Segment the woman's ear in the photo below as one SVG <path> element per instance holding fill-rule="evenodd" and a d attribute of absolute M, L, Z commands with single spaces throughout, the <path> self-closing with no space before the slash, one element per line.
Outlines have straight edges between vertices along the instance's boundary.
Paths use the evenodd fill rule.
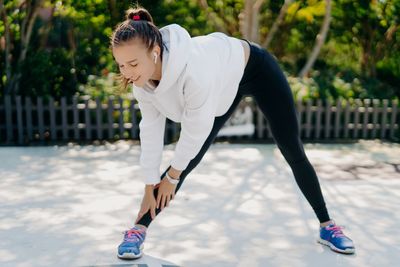
<path fill-rule="evenodd" d="M 154 57 L 154 63 L 158 62 L 157 61 L 157 58 L 158 56 L 156 52 L 153 53 Z"/>

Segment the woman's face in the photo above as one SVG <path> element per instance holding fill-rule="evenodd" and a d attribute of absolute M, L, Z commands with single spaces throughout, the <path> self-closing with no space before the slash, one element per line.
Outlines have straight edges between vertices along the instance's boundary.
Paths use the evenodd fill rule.
<path fill-rule="evenodd" d="M 148 53 L 148 49 L 143 45 L 141 41 L 137 40 L 132 41 L 123 43 L 123 44 L 113 47 L 112 52 L 121 73 L 128 81 L 138 87 L 142 87 L 150 80 L 153 75 L 155 71 L 156 65 L 154 62 L 154 53 L 158 53 L 156 54 L 159 55 L 158 48 L 160 47 L 156 46 Z"/>

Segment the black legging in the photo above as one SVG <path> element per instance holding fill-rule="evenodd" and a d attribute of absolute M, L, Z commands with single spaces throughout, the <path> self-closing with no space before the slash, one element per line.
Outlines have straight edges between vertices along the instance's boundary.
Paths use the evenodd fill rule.
<path fill-rule="evenodd" d="M 229 109 L 224 115 L 216 117 L 211 132 L 196 157 L 191 160 L 187 167 L 181 174 L 175 193 L 179 190 L 187 175 L 197 166 L 216 137 L 218 132 L 235 110 L 244 95 L 252 95 L 269 123 L 274 140 L 286 160 L 292 169 L 296 181 L 300 189 L 312 207 L 317 217 L 321 223 L 330 220 L 316 173 L 306 156 L 303 147 L 299 134 L 299 128 L 292 93 L 289 85 L 284 74 L 280 68 L 277 62 L 271 54 L 257 44 L 243 39 L 250 44 L 250 56 L 240 83 L 237 95 L 233 103 Z M 148 227 L 152 220 L 149 210 L 137 223 Z M 157 199 L 158 188 L 154 189 L 154 195 Z M 170 165 L 161 176 L 162 179 L 171 166 Z M 160 213 L 161 209 L 156 209 L 156 214 Z"/>

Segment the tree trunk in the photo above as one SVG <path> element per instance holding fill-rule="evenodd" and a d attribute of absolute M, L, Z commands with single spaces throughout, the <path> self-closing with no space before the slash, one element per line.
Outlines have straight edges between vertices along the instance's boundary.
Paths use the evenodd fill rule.
<path fill-rule="evenodd" d="M 246 0 L 245 2 L 245 6 L 243 12 L 239 15 L 240 23 L 240 30 L 242 34 L 243 38 L 247 39 L 254 42 L 259 42 L 259 15 L 261 7 L 265 0 Z"/>
<path fill-rule="evenodd" d="M 244 3 L 244 10 L 239 14 L 239 18 L 240 30 L 244 39 L 250 39 L 251 26 L 250 23 L 252 15 L 252 10 L 251 8 L 253 0 L 245 0 Z"/>
<path fill-rule="evenodd" d="M 285 0 L 284 4 L 283 5 L 280 10 L 279 14 L 277 18 L 274 22 L 265 40 L 262 45 L 263 47 L 268 48 L 281 23 L 282 22 L 285 15 L 290 4 L 293 3 L 293 0 Z"/>
<path fill-rule="evenodd" d="M 307 62 L 303 68 L 300 72 L 298 76 L 302 78 L 308 74 L 319 54 L 321 48 L 324 43 L 325 40 L 328 32 L 331 19 L 331 0 L 326 0 L 326 9 L 324 18 L 322 26 L 319 33 L 316 38 L 316 42 L 313 49 L 311 54 Z"/>
<path fill-rule="evenodd" d="M 111 25 L 114 26 L 120 19 L 118 10 L 116 0 L 110 0 L 109 3 L 109 8 L 111 16 Z"/>
<path fill-rule="evenodd" d="M 225 33 L 227 33 L 227 30 L 221 18 L 213 11 L 209 10 L 209 8 L 208 4 L 206 0 L 199 0 L 199 4 L 201 8 L 205 10 L 209 20 L 214 22 L 215 28 L 216 26 L 217 31 Z"/>
<path fill-rule="evenodd" d="M 265 0 L 257 0 L 252 7 L 252 11 L 251 30 L 251 41 L 258 43 L 259 41 L 259 16 L 261 7 L 264 1 Z"/>
<path fill-rule="evenodd" d="M 11 90 L 11 82 L 10 84 L 12 72 L 11 67 L 11 51 L 10 46 L 11 48 L 10 31 L 10 27 L 8 21 L 7 14 L 5 10 L 4 1 L 0 0 L 0 14 L 2 18 L 5 29 L 4 33 L 5 43 L 5 66 L 6 82 L 4 85 L 5 90 L 4 93 L 6 94 L 10 94 Z"/>
<path fill-rule="evenodd" d="M 21 49 L 17 63 L 16 71 L 10 85 L 11 87 L 10 89 L 12 94 L 18 93 L 19 89 L 19 82 L 22 75 L 21 71 L 21 67 L 26 58 L 27 53 L 31 37 L 34 24 L 38 15 L 38 11 L 44 0 L 39 0 L 37 1 L 27 1 L 26 6 L 27 9 L 26 16 L 22 22 L 21 27 L 20 36 L 21 34 Z"/>

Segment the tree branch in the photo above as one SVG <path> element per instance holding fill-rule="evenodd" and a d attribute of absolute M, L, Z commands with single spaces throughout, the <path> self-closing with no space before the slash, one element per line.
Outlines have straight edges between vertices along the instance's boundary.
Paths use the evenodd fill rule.
<path fill-rule="evenodd" d="M 284 4 L 283 5 L 280 10 L 279 14 L 277 18 L 274 22 L 265 40 L 262 45 L 263 47 L 268 48 L 268 47 L 272 41 L 273 38 L 276 33 L 286 14 L 287 10 L 289 6 L 293 1 L 294 0 L 285 0 Z"/>
<path fill-rule="evenodd" d="M 316 38 L 316 42 L 313 49 L 311 54 L 307 62 L 303 68 L 300 72 L 298 76 L 302 78 L 307 74 L 312 67 L 319 54 L 320 50 L 322 46 L 325 41 L 329 28 L 331 19 L 331 0 L 326 0 L 326 7 L 324 19 L 319 33 Z"/>
<path fill-rule="evenodd" d="M 226 26 L 218 22 L 219 21 L 223 20 L 213 11 L 208 12 L 208 10 L 210 10 L 209 6 L 206 0 L 198 0 L 200 7 L 204 9 L 206 13 L 206 14 L 210 21 L 214 21 L 214 23 L 218 31 L 222 32 L 227 33 Z"/>

